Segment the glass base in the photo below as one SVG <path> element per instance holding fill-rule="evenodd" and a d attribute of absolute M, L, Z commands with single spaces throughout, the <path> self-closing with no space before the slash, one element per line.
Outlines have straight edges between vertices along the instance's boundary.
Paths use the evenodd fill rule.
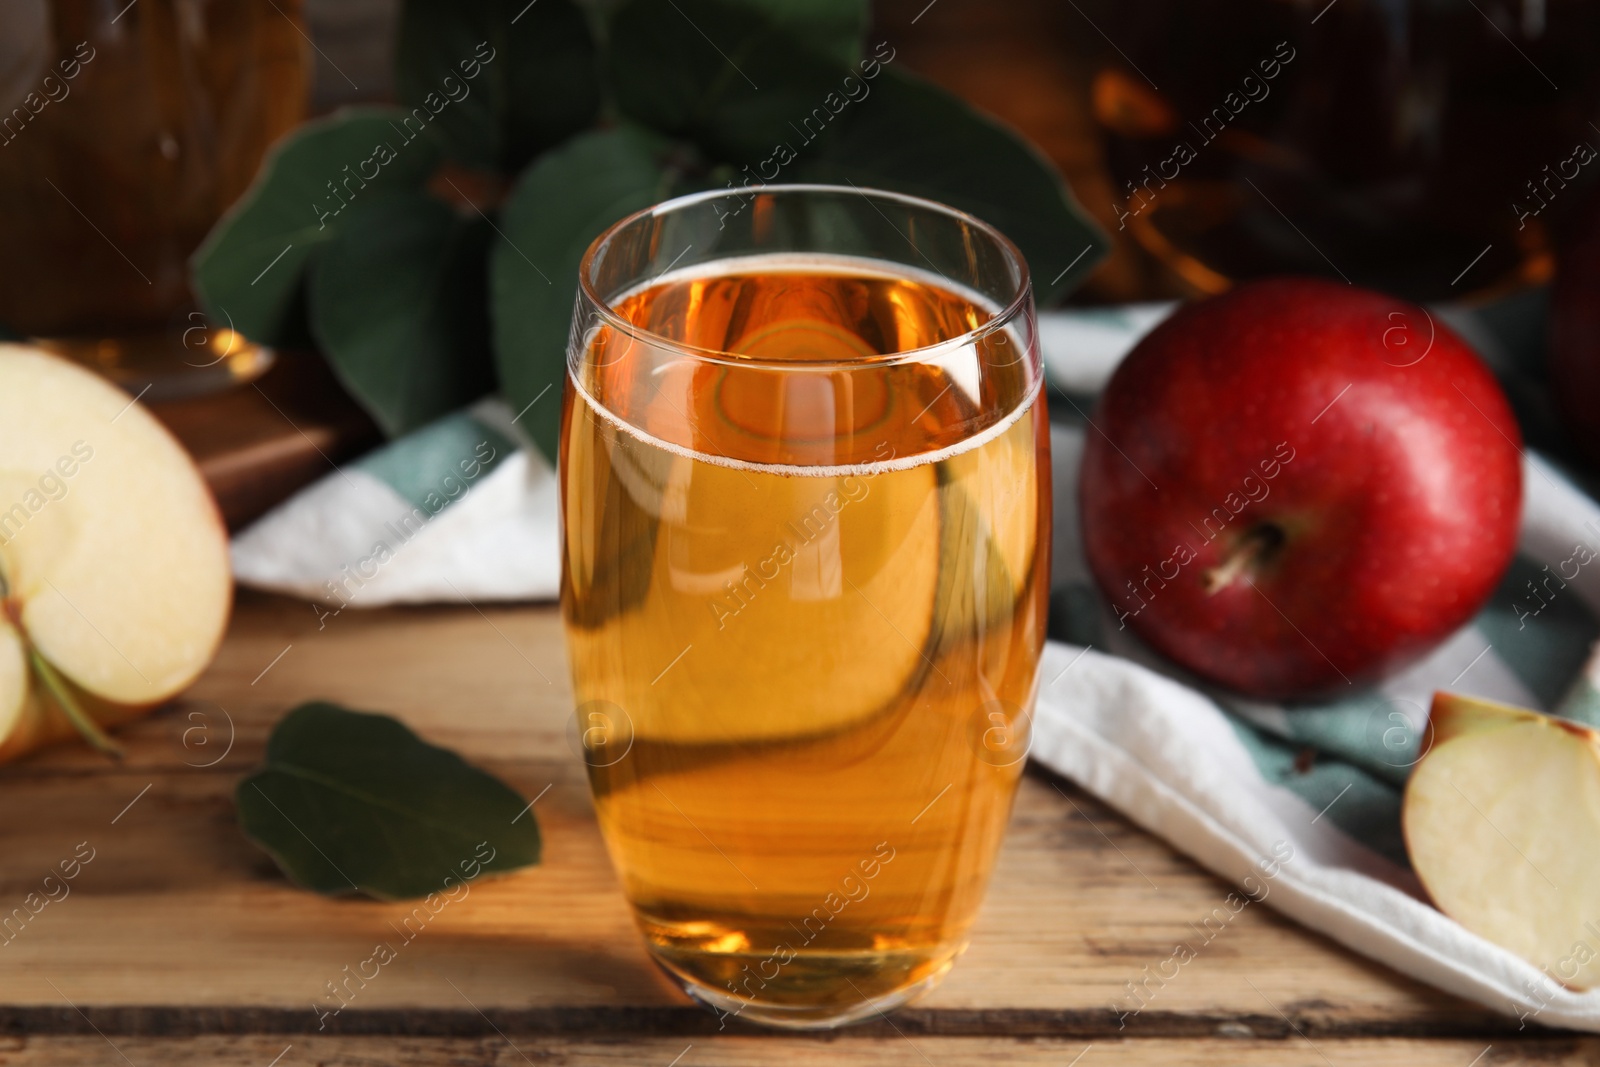
<path fill-rule="evenodd" d="M 685 976 L 657 957 L 656 962 L 691 998 L 714 1011 L 724 1025 L 730 1018 L 778 1029 L 801 1031 L 828 1030 L 868 1020 L 888 1013 L 920 998 L 938 985 L 954 965 L 958 951 L 915 982 L 879 995 L 843 1002 L 833 1001 L 817 1004 L 763 1002 L 734 996 L 725 991 L 712 988 Z"/>

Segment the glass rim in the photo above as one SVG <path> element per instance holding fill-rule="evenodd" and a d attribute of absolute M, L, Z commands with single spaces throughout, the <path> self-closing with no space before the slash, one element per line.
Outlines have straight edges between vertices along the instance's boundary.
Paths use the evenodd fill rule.
<path fill-rule="evenodd" d="M 608 326 L 636 341 L 674 350 L 699 361 L 745 367 L 762 366 L 777 370 L 800 370 L 863 366 L 879 366 L 924 360 L 931 354 L 971 345 L 1009 326 L 1032 299 L 1031 271 L 1026 259 L 1013 241 L 993 225 L 968 212 L 934 200 L 878 188 L 824 183 L 778 183 L 746 188 L 748 192 L 721 187 L 674 197 L 631 213 L 611 224 L 590 243 L 579 263 L 579 291 Z M 596 261 L 615 236 L 630 225 L 642 219 L 729 196 L 758 195 L 765 193 L 790 193 L 859 194 L 871 204 L 875 197 L 925 209 L 973 227 L 994 243 L 1018 271 L 1013 295 L 989 320 L 968 331 L 928 345 L 865 357 L 829 360 L 770 362 L 753 360 L 722 349 L 711 349 L 678 341 L 632 323 L 614 310 L 611 298 L 601 296 L 594 288 L 591 275 Z M 934 269 L 930 271 L 964 292 L 972 292 Z"/>

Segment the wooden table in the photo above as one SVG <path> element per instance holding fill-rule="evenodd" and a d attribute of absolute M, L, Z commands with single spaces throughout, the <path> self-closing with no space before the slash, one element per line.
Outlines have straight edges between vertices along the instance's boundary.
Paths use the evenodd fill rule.
<path fill-rule="evenodd" d="M 65 899 L 52 903 L 0 946 L 0 1064 L 237 1064 L 288 1067 L 316 1064 L 705 1064 L 857 1062 L 888 1065 L 1023 1064 L 1470 1064 L 1595 1062 L 1600 1041 L 1526 1029 L 1373 965 L 1259 907 L 1248 907 L 1137 1015 L 1118 1022 L 1127 983 L 1161 962 L 1229 888 L 1063 781 L 1033 770 L 1025 777 L 996 877 L 967 955 L 933 996 L 886 1019 L 820 1038 L 763 1033 L 734 1022 L 723 1033 L 649 964 L 607 862 L 579 762 L 564 740 L 569 701 L 558 620 L 550 608 L 448 608 L 346 612 L 320 625 L 307 603 L 243 593 L 219 659 L 184 701 L 124 731 L 130 754 L 120 766 L 70 746 L 0 770 L 0 809 L 8 813 L 0 912 L 9 914 L 61 859 L 94 849 Z M 367 958 L 407 906 L 316 897 L 292 888 L 236 827 L 231 791 L 260 758 L 266 734 L 283 711 L 310 697 L 392 712 L 533 796 L 546 841 L 544 865 L 473 886 L 467 898 L 446 908 L 320 1032 L 313 1004 L 345 967 Z"/>

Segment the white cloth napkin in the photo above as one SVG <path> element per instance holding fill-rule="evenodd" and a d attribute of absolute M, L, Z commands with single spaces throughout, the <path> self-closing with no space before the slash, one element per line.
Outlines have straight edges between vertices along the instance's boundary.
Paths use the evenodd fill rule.
<path fill-rule="evenodd" d="M 500 399 L 487 399 L 345 465 L 284 502 L 233 538 L 231 563 L 241 584 L 318 601 L 326 611 L 400 603 L 548 600 L 559 594 L 558 485 L 551 465 L 514 424 L 510 408 Z"/>

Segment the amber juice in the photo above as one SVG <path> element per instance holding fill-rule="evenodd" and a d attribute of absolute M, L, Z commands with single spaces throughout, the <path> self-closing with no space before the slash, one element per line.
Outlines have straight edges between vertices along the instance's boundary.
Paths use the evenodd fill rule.
<path fill-rule="evenodd" d="M 705 1000 L 769 1023 L 848 1015 L 936 982 L 962 950 L 990 875 L 1023 761 L 1045 628 L 1049 531 L 1047 426 L 1035 370 L 1005 329 L 974 338 L 996 310 L 941 281 L 855 259 L 759 257 L 716 264 L 714 273 L 678 272 L 612 304 L 621 321 L 603 323 L 583 337 L 569 382 L 560 464 L 565 522 L 562 600 L 578 707 L 579 736 L 609 852 L 655 957 Z M 663 356 L 667 342 L 700 353 L 697 358 Z M 923 358 L 903 353 L 946 343 Z"/>

